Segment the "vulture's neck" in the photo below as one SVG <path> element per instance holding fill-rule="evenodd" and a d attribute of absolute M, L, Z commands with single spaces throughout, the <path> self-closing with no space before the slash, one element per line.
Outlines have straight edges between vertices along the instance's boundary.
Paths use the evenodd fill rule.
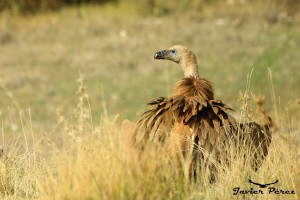
<path fill-rule="evenodd" d="M 184 77 L 197 77 L 199 76 L 198 71 L 198 66 L 197 61 L 195 56 L 191 52 L 185 56 L 180 62 L 179 64 L 182 66 L 184 73 Z"/>

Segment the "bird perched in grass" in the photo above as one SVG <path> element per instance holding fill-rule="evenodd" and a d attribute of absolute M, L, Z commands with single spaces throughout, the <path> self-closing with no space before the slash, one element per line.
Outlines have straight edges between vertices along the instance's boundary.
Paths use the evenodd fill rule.
<path fill-rule="evenodd" d="M 149 107 L 142 115 L 137 124 L 139 134 L 138 141 L 146 138 L 151 139 L 155 138 L 160 141 L 167 139 L 168 149 L 179 149 L 184 155 L 188 152 L 193 152 L 193 159 L 191 167 L 191 171 L 195 173 L 198 161 L 200 161 L 200 167 L 206 166 L 207 160 L 212 159 L 216 160 L 224 145 L 224 141 L 232 136 L 240 140 L 249 140 L 254 147 L 264 149 L 261 151 L 263 156 L 267 155 L 268 149 L 271 139 L 270 131 L 266 131 L 265 127 L 261 126 L 254 122 L 247 124 L 238 124 L 234 118 L 230 113 L 232 109 L 224 104 L 221 100 L 215 100 L 212 83 L 205 78 L 201 77 L 198 71 L 198 65 L 196 57 L 191 50 L 186 47 L 180 45 L 176 45 L 168 49 L 156 52 L 153 58 L 158 59 L 169 60 L 179 64 L 182 68 L 185 75 L 176 85 L 172 95 L 169 97 L 162 97 L 155 99 L 148 103 Z M 242 134 L 236 134 L 242 132 L 246 129 L 249 139 Z"/>

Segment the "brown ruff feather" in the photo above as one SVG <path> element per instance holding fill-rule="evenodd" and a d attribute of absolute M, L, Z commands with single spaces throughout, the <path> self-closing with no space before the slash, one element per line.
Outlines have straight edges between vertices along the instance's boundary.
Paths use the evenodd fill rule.
<path fill-rule="evenodd" d="M 221 133 L 220 129 L 227 130 L 236 129 L 236 123 L 233 117 L 227 113 L 231 109 L 223 104 L 220 100 L 214 100 L 213 88 L 211 82 L 203 78 L 193 77 L 183 78 L 177 85 L 174 90 L 172 97 L 166 98 L 161 97 L 148 103 L 149 108 L 142 116 L 138 123 L 141 125 L 145 124 L 149 131 L 153 132 L 153 127 L 155 127 L 157 132 L 158 126 L 155 119 L 161 119 L 162 126 L 167 123 L 177 127 L 180 126 L 187 126 L 187 128 L 183 128 L 179 130 L 190 130 L 186 133 L 180 131 L 183 136 L 190 138 L 191 134 L 199 137 L 202 144 L 208 136 L 211 145 L 217 145 L 216 142 L 222 133 Z M 159 134 L 158 137 L 162 137 Z"/>
<path fill-rule="evenodd" d="M 194 77 L 188 77 L 183 79 L 177 83 L 177 85 L 174 90 L 173 95 L 174 96 L 180 96 L 180 95 L 184 96 L 197 97 L 201 97 L 206 100 L 210 100 L 214 99 L 214 96 L 212 84 L 210 81 L 204 78 Z"/>

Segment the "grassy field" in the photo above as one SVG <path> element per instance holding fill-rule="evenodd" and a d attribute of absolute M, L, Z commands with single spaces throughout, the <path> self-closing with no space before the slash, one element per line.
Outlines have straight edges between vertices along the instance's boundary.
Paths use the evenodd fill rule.
<path fill-rule="evenodd" d="M 0 198 L 14 199 L 243 199 L 242 195 L 233 196 L 233 188 L 250 189 L 248 178 L 264 184 L 279 179 L 278 189 L 297 191 L 295 195 L 284 195 L 268 194 L 259 196 L 251 195 L 245 199 L 299 199 L 300 185 L 299 156 L 300 102 L 300 15 L 289 16 L 280 11 L 276 23 L 269 16 L 270 9 L 262 4 L 231 6 L 221 5 L 183 14 L 179 12 L 166 15 L 143 16 L 123 5 L 117 8 L 110 5 L 100 7 L 90 6 L 63 9 L 60 11 L 23 16 L 13 15 L 7 11 L 0 14 L 0 95 L 1 143 L 4 151 L 0 163 Z M 266 108 L 278 127 L 269 155 L 258 173 L 252 170 L 239 159 L 233 160 L 234 164 L 230 167 L 220 166 L 219 181 L 212 185 L 205 183 L 189 184 L 177 168 L 172 168 L 164 155 L 152 150 L 141 160 L 137 159 L 134 151 L 119 141 L 120 122 L 127 118 L 135 121 L 146 102 L 156 97 L 169 95 L 182 74 L 180 67 L 173 63 L 153 60 L 153 53 L 175 44 L 181 44 L 191 48 L 198 58 L 200 75 L 214 82 L 215 96 L 236 110 L 237 118 L 243 110 L 240 93 L 247 91 L 251 118 L 255 119 L 255 107 L 252 101 L 254 95 L 264 95 Z"/>

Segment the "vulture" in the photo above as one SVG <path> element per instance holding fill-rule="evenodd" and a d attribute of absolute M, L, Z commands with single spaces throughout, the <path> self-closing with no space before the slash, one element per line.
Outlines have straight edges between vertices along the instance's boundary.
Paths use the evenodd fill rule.
<path fill-rule="evenodd" d="M 186 47 L 180 45 L 176 45 L 168 49 L 156 52 L 153 59 L 163 59 L 172 61 L 180 65 L 184 71 L 184 76 L 176 85 L 172 95 L 169 97 L 160 97 L 149 102 L 147 110 L 143 113 L 137 123 L 137 133 L 136 138 L 137 142 L 156 139 L 156 141 L 165 142 L 168 150 L 178 152 L 185 155 L 192 151 L 192 161 L 190 167 L 190 175 L 195 177 L 198 169 L 209 169 L 211 172 L 216 170 L 213 166 L 213 161 L 217 161 L 224 146 L 224 142 L 230 138 L 234 138 L 242 144 L 247 143 L 254 147 L 254 163 L 256 167 L 260 164 L 259 160 L 267 155 L 269 146 L 271 141 L 271 134 L 268 125 L 262 126 L 254 122 L 242 124 L 239 124 L 230 113 L 233 109 L 226 105 L 220 100 L 214 99 L 214 93 L 212 83 L 207 79 L 200 76 L 198 72 L 198 66 L 196 58 L 192 51 Z M 237 146 L 240 143 L 236 142 Z"/>

